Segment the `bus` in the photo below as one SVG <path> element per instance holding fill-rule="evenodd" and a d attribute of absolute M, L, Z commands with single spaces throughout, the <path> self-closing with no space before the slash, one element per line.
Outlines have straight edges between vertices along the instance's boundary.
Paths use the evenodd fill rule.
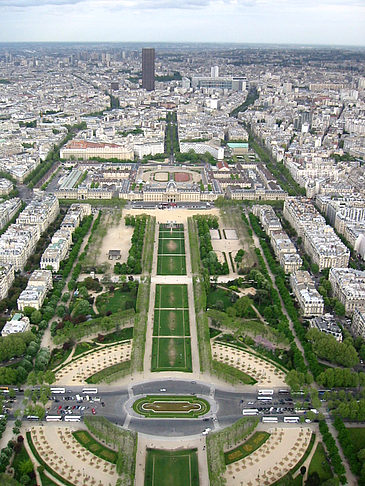
<path fill-rule="evenodd" d="M 59 422 L 62 421 L 62 416 L 60 415 L 55 415 L 57 416 L 52 415 L 48 415 L 47 417 L 46 415 L 46 421 L 48 422 L 52 422 L 50 421 L 57 422 L 55 421 Z"/>
<path fill-rule="evenodd" d="M 284 423 L 299 423 L 299 417 L 284 417 Z"/>
<path fill-rule="evenodd" d="M 59 387 L 50 387 L 50 390 L 52 394 L 65 394 L 66 391 L 65 388 Z"/>
<path fill-rule="evenodd" d="M 269 395 L 273 395 L 274 394 L 274 390 L 272 389 L 260 389 L 262 390 L 258 390 L 258 393 L 257 391 L 258 396 L 267 395 L 265 396 Z"/>
<path fill-rule="evenodd" d="M 80 422 L 81 420 L 81 416 L 73 415 L 66 415 L 64 419 L 67 422 Z"/>
<path fill-rule="evenodd" d="M 39 421 L 39 417 L 34 415 L 28 415 L 26 418 L 27 420 L 32 421 Z"/>
<path fill-rule="evenodd" d="M 82 393 L 85 394 L 96 394 L 98 393 L 98 389 L 96 388 L 83 388 Z"/>
<path fill-rule="evenodd" d="M 277 423 L 278 421 L 278 417 L 275 417 L 266 416 L 262 417 L 262 422 L 265 423 Z"/>
<path fill-rule="evenodd" d="M 259 396 L 258 395 L 257 400 L 262 401 L 272 401 L 272 397 L 270 396 Z"/>
<path fill-rule="evenodd" d="M 9 392 L 9 387 L 5 386 L 1 386 L 0 389 L 0 393 L 8 394 Z"/>
<path fill-rule="evenodd" d="M 287 389 L 279 389 L 278 392 L 279 395 L 286 395 L 290 393 L 291 392 Z"/>
<path fill-rule="evenodd" d="M 243 415 L 257 415 L 259 413 L 258 409 L 243 409 L 242 412 Z"/>

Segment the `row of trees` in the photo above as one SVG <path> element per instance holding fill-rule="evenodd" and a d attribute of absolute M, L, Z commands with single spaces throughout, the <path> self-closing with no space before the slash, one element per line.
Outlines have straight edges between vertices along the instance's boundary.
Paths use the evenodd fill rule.
<path fill-rule="evenodd" d="M 342 450 L 348 461 L 351 469 L 353 473 L 359 476 L 358 482 L 359 486 L 365 486 L 365 450 L 364 448 L 357 452 L 355 448 L 350 434 L 348 430 L 342 420 L 337 416 L 334 421 L 334 425 L 338 433 L 338 439 L 340 443 Z"/>
<path fill-rule="evenodd" d="M 336 443 L 333 437 L 329 431 L 327 424 L 324 420 L 320 420 L 319 425 L 319 429 L 322 435 L 323 441 L 325 445 L 329 455 L 334 472 L 339 476 L 341 484 L 346 484 L 347 480 L 345 474 L 345 469 L 342 462 Z"/>
<path fill-rule="evenodd" d="M 122 263 L 117 262 L 114 267 L 114 272 L 117 274 L 138 274 L 142 273 L 142 255 L 146 228 L 148 216 L 144 215 L 133 217 L 126 217 L 126 224 L 128 225 L 127 220 L 133 227 L 134 225 L 134 230 L 131 241 L 131 246 L 129 250 L 128 258 L 126 263 Z"/>
<path fill-rule="evenodd" d="M 199 245 L 200 255 L 203 267 L 207 268 L 210 275 L 224 275 L 229 273 L 228 262 L 222 263 L 219 262 L 216 254 L 213 249 L 210 233 L 210 229 L 218 229 L 218 219 L 214 216 L 195 215 L 194 218 L 197 224 L 199 240 Z"/>
<path fill-rule="evenodd" d="M 327 405 L 334 415 L 346 420 L 359 421 L 365 421 L 365 398 L 358 398 L 350 392 L 346 393 L 345 389 L 338 392 L 333 392 L 330 394 L 331 398 L 326 395 L 327 401 Z"/>
<path fill-rule="evenodd" d="M 318 384 L 327 388 L 340 387 L 350 387 L 365 386 L 365 373 L 362 372 L 360 373 L 355 372 L 348 368 L 328 368 L 318 375 L 316 380 Z"/>
<path fill-rule="evenodd" d="M 312 344 L 312 348 L 316 355 L 322 359 L 347 367 L 353 367 L 359 363 L 359 358 L 356 350 L 353 346 L 351 340 L 349 343 L 346 339 L 342 342 L 337 341 L 333 336 L 323 333 L 317 329 L 313 328 L 307 331 L 306 337 Z"/>

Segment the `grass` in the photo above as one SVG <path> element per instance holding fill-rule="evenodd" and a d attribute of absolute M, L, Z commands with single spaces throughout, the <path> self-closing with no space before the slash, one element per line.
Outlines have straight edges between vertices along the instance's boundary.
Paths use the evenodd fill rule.
<path fill-rule="evenodd" d="M 220 301 L 221 302 L 223 306 L 223 310 L 225 310 L 229 307 L 233 305 L 232 301 L 231 300 L 232 292 L 230 291 L 226 291 L 220 288 L 212 289 L 211 287 L 211 289 L 207 296 L 207 308 L 215 308 L 218 301 Z"/>
<path fill-rule="evenodd" d="M 187 285 L 182 284 L 180 285 L 172 285 L 156 284 L 155 301 L 155 308 L 166 308 L 164 309 L 173 308 L 188 308 L 188 298 Z"/>
<path fill-rule="evenodd" d="M 20 465 L 22 462 L 30 460 L 29 454 L 28 453 L 24 445 L 25 444 L 23 444 L 19 452 L 16 453 L 13 460 L 12 465 L 14 469 L 14 478 L 19 482 L 23 474 L 22 473 L 19 469 Z"/>
<path fill-rule="evenodd" d="M 199 248 L 199 242 L 197 233 L 196 224 L 193 218 L 189 216 L 188 221 L 188 231 L 189 239 L 190 251 L 192 270 L 193 273 L 198 273 L 200 269 L 201 265 L 200 255 Z"/>
<path fill-rule="evenodd" d="M 261 430 L 260 432 L 255 432 L 249 439 L 232 450 L 228 451 L 224 453 L 226 465 L 230 464 L 244 458 L 252 453 L 260 447 L 267 441 L 270 436 L 270 434 Z"/>
<path fill-rule="evenodd" d="M 98 344 L 91 342 L 81 342 L 76 345 L 75 351 L 73 355 L 73 358 L 85 352 L 89 351 L 94 350 L 99 347 L 96 345 Z"/>
<path fill-rule="evenodd" d="M 104 460 L 116 465 L 118 453 L 106 447 L 102 444 L 94 439 L 89 432 L 83 430 L 79 430 L 72 434 L 77 441 L 84 447 L 93 454 L 98 457 Z"/>
<path fill-rule="evenodd" d="M 39 474 L 41 479 L 42 486 L 58 486 L 58 483 L 56 483 L 49 478 L 44 472 L 40 472 Z"/>
<path fill-rule="evenodd" d="M 352 427 L 347 429 L 349 433 L 351 440 L 352 444 L 357 452 L 360 450 L 365 448 L 365 427 L 360 427 L 352 428 Z"/>
<path fill-rule="evenodd" d="M 217 360 L 212 360 L 212 368 L 214 373 L 219 377 L 230 383 L 235 384 L 241 383 L 246 384 L 253 385 L 258 382 L 253 378 L 242 371 L 232 367 L 224 363 L 216 361 Z"/>
<path fill-rule="evenodd" d="M 186 263 L 185 256 L 179 256 L 177 255 L 173 256 L 159 255 L 157 265 L 157 275 L 186 275 Z"/>
<path fill-rule="evenodd" d="M 184 239 L 184 231 L 173 230 L 172 232 L 170 231 L 164 231 L 160 229 L 159 234 L 159 239 L 171 238 L 176 239 Z"/>
<path fill-rule="evenodd" d="M 189 323 L 189 315 L 188 310 L 167 310 L 155 309 L 154 316 L 154 321 L 153 336 L 190 336 Z"/>
<path fill-rule="evenodd" d="M 199 486 L 199 478 L 198 461 L 196 449 L 174 451 L 170 451 L 154 449 L 147 449 L 145 476 L 144 486 L 172 486 Z"/>
<path fill-rule="evenodd" d="M 63 484 L 67 486 L 75 486 L 70 482 L 61 476 L 50 467 L 42 458 L 39 454 L 32 440 L 31 433 L 30 431 L 26 432 L 26 437 L 30 448 L 35 458 L 38 462 L 40 465 L 44 466 L 45 470 L 46 470 Z"/>
<path fill-rule="evenodd" d="M 48 365 L 48 369 L 51 370 L 62 364 L 69 356 L 72 350 L 72 347 L 66 350 L 62 348 L 57 348 L 52 350 L 51 357 L 50 361 Z"/>
<path fill-rule="evenodd" d="M 95 384 L 100 383 L 105 381 L 109 383 L 116 380 L 129 373 L 131 368 L 131 361 L 124 361 L 124 362 L 113 365 L 102 370 L 87 378 L 86 381 L 89 384 Z"/>
<path fill-rule="evenodd" d="M 318 444 L 309 466 L 308 471 L 308 475 L 312 474 L 313 472 L 317 472 L 320 478 L 321 483 L 326 481 L 329 479 L 333 478 L 333 476 L 330 464 L 329 464 L 323 444 L 320 442 Z"/>
<path fill-rule="evenodd" d="M 99 313 L 104 314 L 108 311 L 114 313 L 131 308 L 135 308 L 135 303 L 136 299 L 134 294 L 133 296 L 130 292 L 123 292 L 117 289 L 112 293 L 108 292 L 97 296 L 95 302 L 97 309 Z"/>
<path fill-rule="evenodd" d="M 164 255 L 175 254 L 184 255 L 185 253 L 185 248 L 184 239 L 174 239 L 170 238 L 162 239 L 160 237 L 159 241 L 158 254 L 160 255 Z"/>
<path fill-rule="evenodd" d="M 152 345 L 152 356 L 151 371 L 175 371 L 192 372 L 192 366 L 191 345 L 190 338 L 165 338 L 153 338 Z"/>
<path fill-rule="evenodd" d="M 109 344 L 118 342 L 131 339 L 133 338 L 133 327 L 128 327 L 123 329 L 115 331 L 109 334 L 104 335 L 103 340 L 98 342 L 98 338 L 94 338 L 93 341 L 102 343 L 103 344 Z"/>
<path fill-rule="evenodd" d="M 192 396 L 164 396 L 158 395 L 156 396 L 147 396 L 139 399 L 134 402 L 133 409 L 140 414 L 150 418 L 197 418 L 209 412 L 210 406 L 206 400 Z M 191 406 L 195 408 L 189 408 Z"/>

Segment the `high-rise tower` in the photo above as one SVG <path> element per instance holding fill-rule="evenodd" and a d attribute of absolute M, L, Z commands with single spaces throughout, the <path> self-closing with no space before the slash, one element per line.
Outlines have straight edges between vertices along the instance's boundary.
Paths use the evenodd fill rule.
<path fill-rule="evenodd" d="M 147 91 L 151 91 L 155 89 L 155 48 L 142 48 L 142 88 L 146 89 Z"/>

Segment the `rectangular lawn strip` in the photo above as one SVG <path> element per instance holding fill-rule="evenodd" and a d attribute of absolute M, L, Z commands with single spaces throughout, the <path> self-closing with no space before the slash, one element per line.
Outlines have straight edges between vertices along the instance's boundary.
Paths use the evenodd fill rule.
<path fill-rule="evenodd" d="M 242 459 L 252 453 L 264 444 L 270 436 L 270 434 L 261 430 L 260 432 L 256 432 L 246 441 L 242 444 L 232 450 L 228 451 L 224 453 L 226 466 L 227 465 Z"/>
<path fill-rule="evenodd" d="M 317 446 L 314 454 L 311 460 L 308 470 L 308 475 L 312 474 L 313 472 L 317 472 L 319 476 L 321 483 L 322 483 L 334 477 L 325 451 L 322 442 L 319 442 Z"/>
<path fill-rule="evenodd" d="M 173 309 L 177 308 L 181 309 L 188 308 L 188 298 L 187 285 L 183 284 L 170 285 L 164 284 L 156 284 L 155 303 L 155 309 L 161 308 L 166 309 L 172 308 Z"/>
<path fill-rule="evenodd" d="M 185 248 L 184 239 L 174 239 L 170 238 L 168 239 L 159 239 L 159 243 L 158 252 L 159 255 L 167 255 L 172 254 L 185 255 Z"/>
<path fill-rule="evenodd" d="M 108 382 L 113 379 L 113 375 L 117 374 L 116 379 L 120 378 L 123 371 L 126 374 L 130 373 L 131 360 L 128 360 L 108 367 L 92 375 L 85 380 L 89 384 L 95 384 L 103 382 L 109 379 Z"/>
<path fill-rule="evenodd" d="M 179 239 L 184 239 L 184 231 L 177 230 L 171 231 L 173 232 L 160 230 L 159 233 L 159 239 L 166 239 L 170 238 Z"/>
<path fill-rule="evenodd" d="M 174 451 L 151 449 L 147 449 L 145 476 L 144 486 L 199 486 L 199 480 L 198 459 L 196 449 Z"/>
<path fill-rule="evenodd" d="M 191 342 L 190 338 L 158 338 L 154 337 L 152 341 L 152 356 L 151 371 L 179 371 L 192 372 Z"/>
<path fill-rule="evenodd" d="M 167 310 L 155 309 L 154 314 L 154 321 L 153 336 L 190 336 L 189 321 L 189 315 L 188 310 Z"/>
<path fill-rule="evenodd" d="M 157 275 L 186 275 L 186 263 L 185 256 L 178 255 L 172 256 L 159 255 L 157 263 Z"/>
<path fill-rule="evenodd" d="M 106 447 L 102 444 L 94 439 L 88 432 L 83 430 L 78 431 L 71 433 L 77 441 L 84 447 L 93 454 L 98 457 L 104 460 L 113 464 L 116 464 L 117 460 L 117 452 L 110 449 Z"/>

